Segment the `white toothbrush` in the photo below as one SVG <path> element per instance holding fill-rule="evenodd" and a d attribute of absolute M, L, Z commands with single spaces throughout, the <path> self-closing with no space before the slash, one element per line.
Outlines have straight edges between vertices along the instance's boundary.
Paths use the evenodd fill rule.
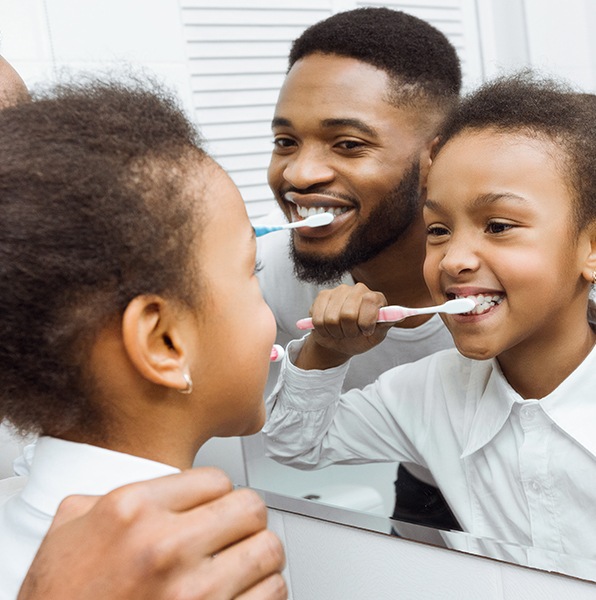
<path fill-rule="evenodd" d="M 383 307 L 379 310 L 377 323 L 393 322 L 397 322 L 407 317 L 424 314 L 436 313 L 459 314 L 469 312 L 477 305 L 476 301 L 471 298 L 459 298 L 448 301 L 441 305 L 418 308 L 409 308 L 396 305 Z M 305 318 L 298 321 L 296 325 L 298 329 L 305 330 L 313 328 L 312 318 Z"/>
<path fill-rule="evenodd" d="M 268 233 L 284 229 L 290 229 L 302 227 L 318 227 L 330 224 L 334 218 L 333 214 L 325 212 L 312 215 L 302 220 L 297 221 L 281 225 L 277 225 L 265 226 L 255 225 L 254 228 L 256 236 L 259 237 Z"/>

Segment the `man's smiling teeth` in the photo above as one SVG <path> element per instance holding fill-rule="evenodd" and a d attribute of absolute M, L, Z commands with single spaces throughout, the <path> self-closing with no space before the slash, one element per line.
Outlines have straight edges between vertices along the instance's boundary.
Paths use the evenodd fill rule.
<path fill-rule="evenodd" d="M 476 306 L 470 311 L 465 314 L 481 314 L 487 311 L 494 306 L 500 304 L 503 300 L 505 296 L 497 295 L 489 295 L 477 294 L 479 295 L 459 296 L 455 296 L 458 298 L 471 298 L 476 302 Z"/>
<path fill-rule="evenodd" d="M 320 214 L 329 213 L 336 217 L 346 212 L 347 212 L 348 208 L 319 207 L 313 207 L 309 208 L 296 205 L 296 210 L 298 215 L 302 218 L 306 218 L 310 216 Z"/>

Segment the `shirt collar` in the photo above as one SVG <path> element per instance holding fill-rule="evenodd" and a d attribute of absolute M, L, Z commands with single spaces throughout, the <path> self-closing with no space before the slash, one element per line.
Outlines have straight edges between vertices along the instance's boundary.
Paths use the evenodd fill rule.
<path fill-rule="evenodd" d="M 475 452 L 490 442 L 501 429 L 509 417 L 514 402 L 521 397 L 513 390 L 504 377 L 496 359 L 491 359 L 488 363 L 488 369 L 485 361 L 473 361 L 470 377 L 470 384 L 467 391 L 466 404 L 470 407 L 465 417 L 466 421 L 467 438 L 461 458 L 468 456 Z"/>
<path fill-rule="evenodd" d="M 539 406 L 557 426 L 584 447 L 587 451 L 596 457 L 596 437 L 593 424 L 596 423 L 596 401 L 594 397 L 594 383 L 596 383 L 596 345 L 581 364 L 552 392 L 537 402 Z M 472 408 L 469 423 L 467 440 L 462 454 L 463 458 L 475 452 L 490 442 L 499 432 L 509 417 L 514 404 L 526 402 L 508 383 L 501 370 L 496 359 L 492 358 L 488 380 L 484 389 L 479 392 L 479 382 L 474 380 L 486 369 L 478 369 L 479 361 L 473 366 L 466 400 Z"/>
<path fill-rule="evenodd" d="M 180 472 L 177 468 L 150 460 L 90 445 L 71 442 L 51 437 L 41 437 L 37 442 L 27 485 L 23 491 L 22 497 L 26 502 L 45 514 L 53 516 L 62 500 L 70 494 L 103 495 L 125 484 Z"/>
<path fill-rule="evenodd" d="M 550 394 L 541 400 L 539 404 L 552 421 L 562 430 L 586 449 L 591 455 L 596 456 L 596 437 L 594 429 L 596 422 L 596 393 L 594 387 L 596 380 L 596 345 L 581 364 Z"/>

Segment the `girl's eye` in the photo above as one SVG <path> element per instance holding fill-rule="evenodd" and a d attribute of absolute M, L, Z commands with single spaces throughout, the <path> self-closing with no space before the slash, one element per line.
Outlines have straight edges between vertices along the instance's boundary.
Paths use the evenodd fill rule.
<path fill-rule="evenodd" d="M 428 237 L 437 237 L 449 235 L 449 230 L 445 227 L 441 225 L 429 225 L 426 230 Z"/>
<path fill-rule="evenodd" d="M 255 263 L 255 268 L 254 266 L 253 274 L 255 275 L 262 270 L 263 266 L 261 260 L 257 260 Z"/>
<path fill-rule="evenodd" d="M 489 222 L 486 227 L 486 232 L 494 234 L 498 234 L 503 233 L 515 227 L 511 223 L 497 222 Z"/>

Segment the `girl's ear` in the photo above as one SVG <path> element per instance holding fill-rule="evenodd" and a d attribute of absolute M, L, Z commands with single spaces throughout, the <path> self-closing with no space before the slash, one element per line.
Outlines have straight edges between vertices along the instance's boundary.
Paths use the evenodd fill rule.
<path fill-rule="evenodd" d="M 158 296 L 150 295 L 136 296 L 126 308 L 122 320 L 122 334 L 124 347 L 130 360 L 138 372 L 146 379 L 156 384 L 181 391 L 188 391 L 191 386 L 188 349 L 180 318 L 183 311 L 181 307 Z"/>
<path fill-rule="evenodd" d="M 587 249 L 584 265 L 582 271 L 583 277 L 592 284 L 596 284 L 596 222 L 594 222 L 585 229 Z"/>

